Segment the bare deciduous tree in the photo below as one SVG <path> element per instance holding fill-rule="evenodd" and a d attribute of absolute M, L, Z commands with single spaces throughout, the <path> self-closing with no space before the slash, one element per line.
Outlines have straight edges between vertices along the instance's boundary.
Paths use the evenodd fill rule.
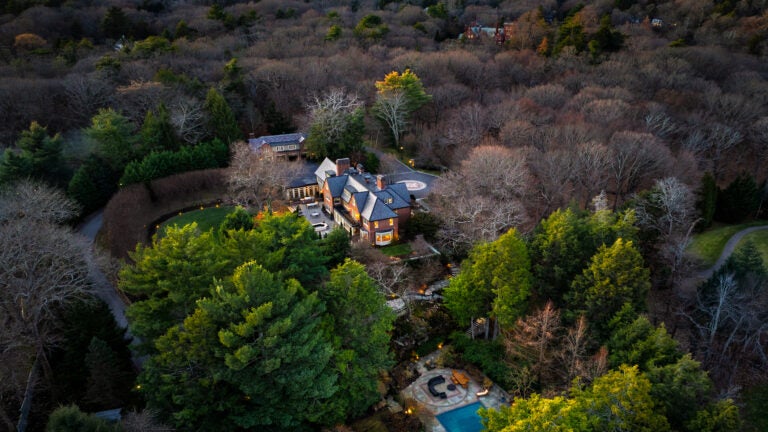
<path fill-rule="evenodd" d="M 175 429 L 161 423 L 157 419 L 157 414 L 151 410 L 146 409 L 142 411 L 131 411 L 126 414 L 121 422 L 123 430 L 126 432 L 169 432 Z"/>
<path fill-rule="evenodd" d="M 446 173 L 435 182 L 433 193 L 429 201 L 444 222 L 438 234 L 443 244 L 453 250 L 465 250 L 476 241 L 491 241 L 510 228 L 523 224 L 527 219 L 521 199 L 528 189 L 529 177 L 523 153 L 498 146 L 483 146 L 474 148 L 458 170 Z"/>
<path fill-rule="evenodd" d="M 593 141 L 578 146 L 575 150 L 573 170 L 573 179 L 578 186 L 581 192 L 582 198 L 581 202 L 585 205 L 599 191 L 605 190 L 608 182 L 610 161 L 610 153 L 608 147 Z"/>
<path fill-rule="evenodd" d="M 739 131 L 729 126 L 719 123 L 715 123 L 703 130 L 697 126 L 683 141 L 684 148 L 694 154 L 697 158 L 701 169 L 711 169 L 713 175 L 716 181 L 721 181 L 723 173 L 722 166 L 722 161 L 726 154 L 742 140 L 743 136 Z"/>
<path fill-rule="evenodd" d="M 112 87 L 102 79 L 97 77 L 80 74 L 69 74 L 63 81 L 64 90 L 68 100 L 68 109 L 66 114 L 73 117 L 75 121 L 81 124 L 87 124 L 91 118 L 99 108 L 104 108 L 109 106 L 113 93 Z"/>
<path fill-rule="evenodd" d="M 36 189 L 30 189 L 28 184 L 22 183 L 18 196 L 13 190 L 7 191 L 0 197 L 0 209 L 5 209 L 6 218 L 0 220 L 0 322 L 4 328 L 0 340 L 0 351 L 4 360 L 0 365 L 3 370 L 2 376 L 15 378 L 0 381 L 0 393 L 17 395 L 13 402 L 21 406 L 18 426 L 20 431 L 24 429 L 38 379 L 38 367 L 43 371 L 43 382 L 51 383 L 52 378 L 51 367 L 47 359 L 47 350 L 57 342 L 57 324 L 62 306 L 75 299 L 90 295 L 92 291 L 90 276 L 91 263 L 89 245 L 84 240 L 67 229 L 53 224 L 58 218 L 67 218 L 51 208 L 62 204 L 60 195 L 42 186 L 37 186 L 37 196 L 29 195 Z M 29 197 L 31 202 L 39 202 L 42 209 L 38 214 L 32 208 L 18 218 L 9 217 L 8 207 L 19 201 L 19 196 Z M 7 423 L 8 413 L 2 413 L 3 421 Z M 46 202 L 45 197 L 52 197 L 53 202 Z M 5 368 L 21 368 L 12 371 Z"/>
<path fill-rule="evenodd" d="M 528 158 L 528 164 L 535 179 L 534 186 L 535 193 L 544 205 L 540 212 L 543 217 L 558 208 L 564 206 L 573 195 L 574 189 L 571 181 L 573 160 L 568 152 L 561 150 L 553 150 L 542 153 L 535 151 L 531 152 Z"/>
<path fill-rule="evenodd" d="M 505 332 L 504 337 L 505 350 L 508 358 L 522 360 L 531 365 L 531 371 L 537 376 L 538 382 L 542 384 L 544 375 L 553 372 L 552 366 L 555 359 L 553 352 L 557 344 L 561 328 L 560 311 L 554 308 L 553 302 L 549 301 L 543 308 L 524 318 L 520 318 L 510 332 Z"/>
<path fill-rule="evenodd" d="M 669 265 L 670 275 L 670 280 L 674 283 L 689 263 L 686 254 L 687 247 L 690 243 L 693 230 L 699 219 L 695 204 L 695 195 L 689 186 L 672 177 L 656 180 L 654 187 L 646 196 L 637 198 L 635 208 L 638 225 L 657 234 L 659 238 L 657 243 L 661 262 Z"/>
<path fill-rule="evenodd" d="M 197 144 L 205 133 L 205 116 L 200 102 L 192 98 L 186 97 L 181 97 L 172 104 L 170 108 L 171 114 L 171 121 L 175 128 L 180 138 L 189 144 Z"/>
<path fill-rule="evenodd" d="M 255 151 L 245 142 L 233 143 L 232 154 L 227 181 L 230 199 L 235 203 L 244 207 L 254 208 L 260 211 L 273 200 L 281 198 L 286 184 L 298 174 L 301 167 L 297 163 L 276 159 L 264 158 Z"/>
<path fill-rule="evenodd" d="M 636 191 L 642 186 L 644 181 L 657 178 L 666 172 L 672 160 L 672 156 L 667 147 L 659 143 L 653 135 L 624 131 L 613 135 L 609 142 L 609 147 L 612 151 L 610 155 L 609 163 L 614 182 L 614 202 L 613 206 L 615 210 L 625 195 Z"/>
<path fill-rule="evenodd" d="M 399 148 L 402 135 L 406 129 L 408 123 L 407 98 L 405 92 L 401 91 L 392 91 L 385 94 L 378 94 L 376 104 L 374 108 L 377 116 L 387 125 L 394 141 L 395 148 Z"/>
<path fill-rule="evenodd" d="M 38 222 L 45 222 L 57 224 L 65 223 L 75 217 L 79 207 L 59 190 L 31 180 L 22 180 L 10 187 L 0 191 L 0 224 L 19 220 L 23 220 L 31 226 Z"/>

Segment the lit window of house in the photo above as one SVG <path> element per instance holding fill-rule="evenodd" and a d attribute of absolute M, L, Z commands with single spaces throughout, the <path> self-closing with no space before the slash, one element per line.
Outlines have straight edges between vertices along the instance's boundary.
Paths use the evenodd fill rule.
<path fill-rule="evenodd" d="M 389 220 L 389 225 L 392 226 L 394 225 L 394 220 L 395 219 L 391 218 Z"/>
<path fill-rule="evenodd" d="M 377 229 L 379 228 L 379 224 L 378 221 L 374 221 L 374 228 Z"/>

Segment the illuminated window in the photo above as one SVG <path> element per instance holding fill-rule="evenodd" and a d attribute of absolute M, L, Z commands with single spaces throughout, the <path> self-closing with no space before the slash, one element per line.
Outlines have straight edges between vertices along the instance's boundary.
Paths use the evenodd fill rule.
<path fill-rule="evenodd" d="M 382 246 L 382 245 L 386 245 L 391 243 L 393 239 L 393 232 L 394 231 L 390 230 L 384 232 L 376 233 L 375 238 L 375 244 Z"/>
<path fill-rule="evenodd" d="M 377 229 L 379 228 L 379 224 L 378 221 L 375 221 L 374 224 L 374 228 Z"/>
<path fill-rule="evenodd" d="M 389 225 L 392 226 L 394 225 L 394 220 L 395 219 L 391 218 L 389 220 Z"/>

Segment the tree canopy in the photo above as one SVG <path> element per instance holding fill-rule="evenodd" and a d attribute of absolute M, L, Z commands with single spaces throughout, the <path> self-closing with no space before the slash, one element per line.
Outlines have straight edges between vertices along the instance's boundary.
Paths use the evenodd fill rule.
<path fill-rule="evenodd" d="M 333 348 L 321 329 L 321 318 L 325 308 L 316 293 L 308 294 L 295 279 L 284 280 L 272 274 L 253 261 L 237 268 L 230 282 L 218 284 L 209 297 L 200 300 L 194 312 L 184 320 L 184 325 L 173 327 L 157 341 L 157 354 L 146 363 L 139 380 L 149 404 L 167 414 L 177 427 L 189 430 L 213 430 L 232 431 L 245 429 L 276 430 L 296 429 L 308 423 L 323 423 L 324 402 L 335 393 L 338 379 L 331 366 Z"/>
<path fill-rule="evenodd" d="M 491 317 L 499 320 L 501 325 L 512 325 L 526 310 L 527 302 L 531 289 L 530 261 L 527 247 L 515 229 L 511 229 L 494 242 L 478 245 L 470 251 L 469 257 L 462 264 L 462 271 L 452 280 L 444 292 L 445 305 L 458 321 L 463 324 L 469 322 L 470 318 Z"/>

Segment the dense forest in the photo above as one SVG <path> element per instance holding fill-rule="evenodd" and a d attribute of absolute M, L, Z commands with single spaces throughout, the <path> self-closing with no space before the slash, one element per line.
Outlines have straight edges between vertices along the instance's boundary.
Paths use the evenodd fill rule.
<path fill-rule="evenodd" d="M 120 406 L 133 409 L 121 426 L 127 430 L 212 430 L 293 430 L 337 427 L 365 415 L 378 398 L 407 382 L 395 364 L 408 358 L 410 351 L 389 351 L 390 340 L 451 338 L 443 360 L 451 366 L 476 365 L 519 400 L 509 408 L 483 414 L 490 431 L 510 431 L 554 422 L 564 430 L 740 430 L 740 389 L 765 381 L 768 272 L 749 245 L 708 278 L 696 280 L 697 264 L 685 253 L 693 235 L 716 223 L 738 223 L 766 217 L 768 193 L 768 4 L 757 0 L 694 1 L 328 0 L 193 1 L 129 0 L 119 2 L 0 0 L 0 270 L 0 348 L 0 424 L 12 431 L 29 416 L 29 430 L 63 430 L 75 420 L 95 431 L 106 426 L 83 413 Z M 342 231 L 319 241 L 305 222 L 291 215 L 260 214 L 255 221 L 238 209 L 218 230 L 203 232 L 188 225 L 137 247 L 146 237 L 145 206 L 204 189 L 229 190 L 230 200 L 257 212 L 272 202 L 295 167 L 251 160 L 237 142 L 253 136 L 306 131 L 313 158 L 348 156 L 387 175 L 398 158 L 439 176 L 426 203 L 432 212 L 415 214 L 403 237 L 428 239 L 440 250 L 443 262 L 396 266 L 377 251 L 349 245 Z M 409 305 L 406 318 L 395 318 L 382 306 L 384 296 L 402 296 L 442 277 L 447 262 L 462 263 L 438 309 Z M 132 301 L 128 314 L 133 347 L 104 304 L 91 302 L 93 272 L 100 267 Z M 96 256 L 68 227 L 111 202 L 105 211 L 107 247 L 123 264 Z M 493 323 L 484 341 L 463 337 L 463 330 L 480 316 Z M 392 430 L 419 428 L 401 416 L 387 424 Z M 132 353 L 146 358 L 139 376 L 130 361 Z M 310 390 L 296 385 L 297 376 L 317 382 Z M 617 402 L 608 395 L 616 387 L 628 389 Z"/>

